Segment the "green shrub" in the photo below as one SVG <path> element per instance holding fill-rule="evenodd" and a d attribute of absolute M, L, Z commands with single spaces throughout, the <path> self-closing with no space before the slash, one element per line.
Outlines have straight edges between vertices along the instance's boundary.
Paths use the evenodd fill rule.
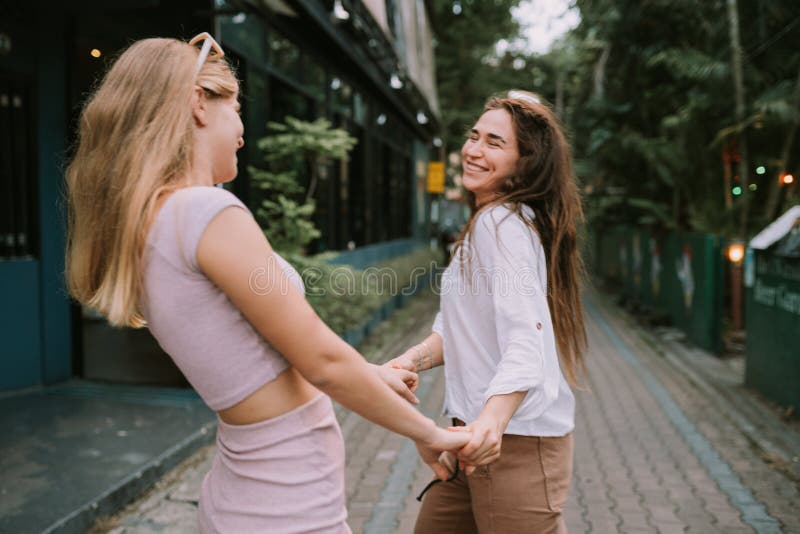
<path fill-rule="evenodd" d="M 430 275 L 431 267 L 439 258 L 438 253 L 425 248 L 421 248 L 413 252 L 363 270 L 358 270 L 346 265 L 333 265 L 328 262 L 335 253 L 326 253 L 311 257 L 294 254 L 286 255 L 286 259 L 299 271 L 306 286 L 306 297 L 322 320 L 339 335 L 362 325 L 389 300 L 416 281 L 417 286 L 427 282 L 426 277 Z"/>
<path fill-rule="evenodd" d="M 308 122 L 286 116 L 286 124 L 271 122 L 267 124 L 270 134 L 258 141 L 257 145 L 262 152 L 267 169 L 248 166 L 253 185 L 257 188 L 255 216 L 274 249 L 287 254 L 298 254 L 311 242 L 322 235 L 312 222 L 315 209 L 314 194 L 319 178 L 320 168 L 329 165 L 336 160 L 346 160 L 357 140 L 342 129 L 333 128 L 330 122 L 324 119 Z M 300 177 L 307 175 L 307 184 L 302 183 Z"/>

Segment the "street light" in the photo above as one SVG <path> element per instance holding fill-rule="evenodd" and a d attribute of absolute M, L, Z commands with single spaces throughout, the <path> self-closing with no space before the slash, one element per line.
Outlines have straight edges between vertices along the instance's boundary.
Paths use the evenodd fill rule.
<path fill-rule="evenodd" d="M 740 330 L 743 328 L 742 307 L 742 261 L 745 255 L 745 251 L 744 242 L 737 240 L 733 240 L 729 245 L 726 250 L 727 259 L 731 262 L 731 314 L 733 326 L 735 330 Z"/>
<path fill-rule="evenodd" d="M 335 0 L 332 14 L 335 20 L 341 21 L 345 21 L 350 18 L 350 14 L 343 6 L 341 0 Z"/>
<path fill-rule="evenodd" d="M 393 73 L 390 78 L 390 86 L 394 89 L 401 89 L 404 85 L 400 77 L 395 73 Z"/>
<path fill-rule="evenodd" d="M 793 175 L 791 174 L 786 173 L 785 175 L 784 173 L 781 180 L 784 185 L 788 185 L 793 183 L 794 179 Z"/>
<path fill-rule="evenodd" d="M 735 242 L 727 247 L 727 254 L 729 261 L 735 264 L 741 263 L 744 257 L 744 245 L 740 242 Z"/>

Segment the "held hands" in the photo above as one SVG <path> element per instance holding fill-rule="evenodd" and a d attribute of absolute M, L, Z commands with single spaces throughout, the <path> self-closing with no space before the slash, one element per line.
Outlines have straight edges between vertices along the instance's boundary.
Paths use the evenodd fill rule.
<path fill-rule="evenodd" d="M 387 363 L 383 365 L 374 365 L 374 369 L 378 375 L 392 390 L 412 404 L 418 404 L 420 400 L 414 395 L 419 383 L 419 379 L 416 373 L 403 369 L 390 367 Z"/>
<path fill-rule="evenodd" d="M 445 466 L 440 460 L 443 452 L 448 451 L 455 451 L 461 448 L 467 444 L 471 436 L 470 432 L 464 431 L 460 428 L 458 432 L 437 427 L 432 437 L 424 442 L 417 442 L 416 445 L 420 456 L 423 460 L 433 471 L 436 477 L 441 480 L 447 480 L 450 476 L 453 470 Z"/>
<path fill-rule="evenodd" d="M 420 457 L 432 470 L 436 478 L 440 480 L 447 480 L 451 474 L 443 464 L 439 462 L 440 452 L 434 450 L 426 447 L 420 443 L 417 443 L 416 445 Z"/>
<path fill-rule="evenodd" d="M 425 370 L 434 368 L 433 354 L 427 342 L 423 340 L 417 345 L 413 346 L 400 355 L 383 365 L 418 373 Z"/>
<path fill-rule="evenodd" d="M 384 366 L 396 369 L 400 369 L 415 373 L 419 372 L 416 362 L 417 355 L 412 353 L 411 348 L 402 354 L 390 360 L 383 364 Z"/>
<path fill-rule="evenodd" d="M 487 417 L 480 417 L 467 426 L 461 427 L 450 427 L 451 431 L 471 433 L 471 437 L 467 444 L 456 453 L 460 466 L 464 468 L 467 475 L 471 474 L 477 466 L 486 465 L 496 461 L 500 456 L 503 430 L 499 424 Z"/>

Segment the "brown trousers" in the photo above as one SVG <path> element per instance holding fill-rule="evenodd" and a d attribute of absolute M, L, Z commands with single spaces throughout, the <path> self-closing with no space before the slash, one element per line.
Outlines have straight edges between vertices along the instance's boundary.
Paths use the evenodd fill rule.
<path fill-rule="evenodd" d="M 426 494 L 416 523 L 415 534 L 523 534 L 567 533 L 562 514 L 567 498 L 572 471 L 573 438 L 571 433 L 562 437 L 546 437 L 503 435 L 500 459 L 487 466 L 478 467 L 468 478 L 462 470 L 454 481 L 437 483 Z"/>

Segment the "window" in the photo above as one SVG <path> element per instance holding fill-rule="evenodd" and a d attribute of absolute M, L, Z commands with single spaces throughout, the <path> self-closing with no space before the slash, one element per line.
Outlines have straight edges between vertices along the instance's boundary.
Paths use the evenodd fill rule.
<path fill-rule="evenodd" d="M 292 79 L 296 79 L 302 74 L 301 63 L 301 54 L 299 49 L 296 44 L 276 32 L 272 32 L 269 36 L 269 43 L 271 63 L 274 67 Z"/>
<path fill-rule="evenodd" d="M 270 93 L 269 121 L 284 122 L 287 116 L 291 116 L 303 120 L 315 120 L 314 105 L 313 100 L 295 88 L 273 76 L 270 79 Z"/>
<path fill-rule="evenodd" d="M 305 78 L 304 82 L 310 92 L 317 98 L 324 98 L 325 93 L 326 75 L 325 69 L 310 56 L 305 56 Z"/>
<path fill-rule="evenodd" d="M 359 125 L 364 126 L 366 123 L 368 115 L 368 109 L 367 104 L 360 92 L 355 92 L 353 100 L 353 118 L 355 122 Z"/>
<path fill-rule="evenodd" d="M 21 80 L 0 78 L 0 259 L 27 257 L 35 255 L 34 248 L 37 233 L 35 229 L 36 211 L 36 183 L 33 135 L 33 117 L 31 105 L 31 84 Z"/>
<path fill-rule="evenodd" d="M 333 76 L 329 84 L 330 90 L 330 101 L 332 110 L 348 118 L 352 117 L 353 107 L 353 89 L 342 77 Z"/>
<path fill-rule="evenodd" d="M 267 47 L 263 21 L 256 15 L 242 12 L 232 15 L 221 15 L 217 17 L 220 24 L 220 34 L 226 46 L 232 46 L 251 62 L 261 63 L 267 60 Z"/>
<path fill-rule="evenodd" d="M 385 8 L 387 20 L 387 24 L 393 37 L 397 38 L 398 32 L 399 34 L 397 23 L 398 19 L 396 5 L 394 0 L 385 0 Z"/>

